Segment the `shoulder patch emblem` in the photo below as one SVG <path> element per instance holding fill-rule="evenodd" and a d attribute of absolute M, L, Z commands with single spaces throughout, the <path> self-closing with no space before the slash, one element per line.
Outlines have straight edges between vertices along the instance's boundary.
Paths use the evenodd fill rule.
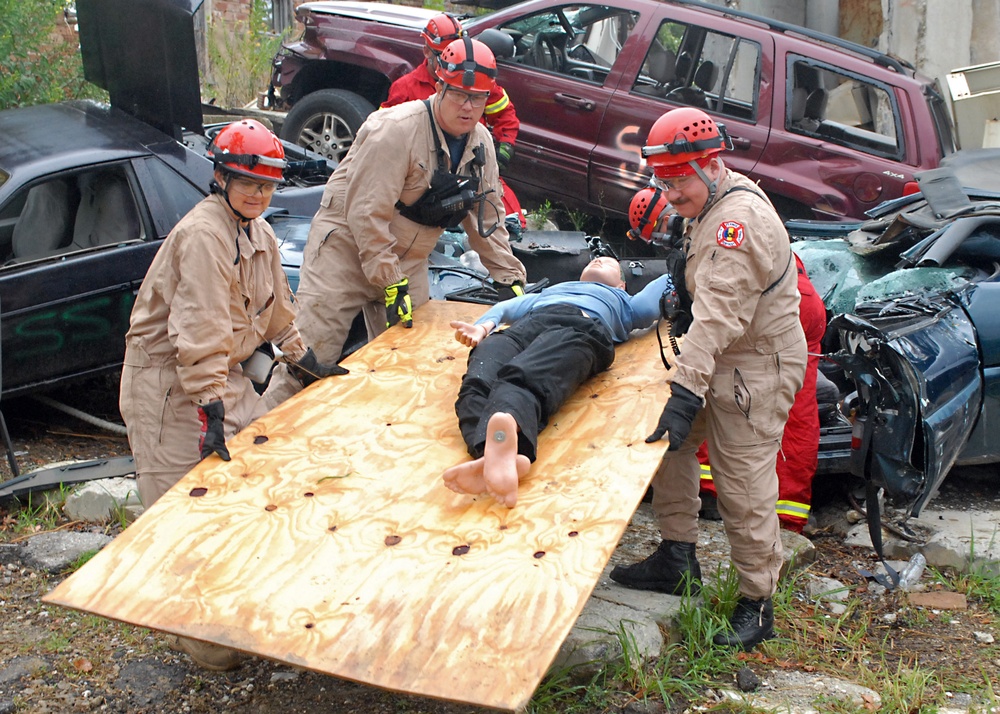
<path fill-rule="evenodd" d="M 734 221 L 724 221 L 719 227 L 717 233 L 717 243 L 724 248 L 739 248 L 743 242 L 745 237 L 744 227 L 740 222 Z"/>

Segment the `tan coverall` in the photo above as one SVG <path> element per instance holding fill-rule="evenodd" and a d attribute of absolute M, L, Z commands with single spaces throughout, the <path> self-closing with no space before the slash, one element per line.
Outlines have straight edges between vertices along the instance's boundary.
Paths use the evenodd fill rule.
<path fill-rule="evenodd" d="M 776 457 L 788 412 L 803 381 L 807 356 L 806 343 L 798 315 L 797 273 L 786 231 L 765 194 L 743 175 L 727 170 L 719 177 L 716 201 L 688 226 L 685 279 L 693 304 L 693 321 L 685 338 L 673 381 L 705 399 L 706 404 L 694 421 L 690 435 L 678 451 L 667 451 L 653 482 L 653 506 L 664 540 L 697 543 L 700 478 L 696 450 L 707 437 L 720 510 L 731 546 L 733 562 L 739 574 L 741 595 L 753 599 L 767 598 L 774 594 L 782 558 L 776 503 L 778 494 Z M 736 186 L 751 189 L 731 191 Z"/>
<path fill-rule="evenodd" d="M 306 351 L 293 320 L 295 313 L 273 230 L 262 218 L 254 219 L 244 232 L 220 195 L 211 195 L 195 206 L 172 230 L 157 253 L 142 284 L 131 315 L 119 400 L 136 466 L 140 497 L 147 508 L 200 461 L 198 406 L 220 398 L 225 404 L 225 434 L 229 438 L 267 410 L 240 366 L 265 340 L 278 345 L 293 361 L 301 358 Z"/>
<path fill-rule="evenodd" d="M 427 259 L 444 229 L 419 224 L 402 216 L 395 207 L 398 200 L 410 206 L 427 191 L 438 164 L 429 116 L 424 101 L 413 101 L 375 112 L 363 124 L 352 147 L 329 180 L 309 232 L 296 298 L 299 329 L 321 363 L 335 363 L 340 357 L 352 323 L 358 312 L 363 310 L 369 339 L 386 330 L 385 288 L 406 276 L 414 309 L 429 300 Z M 487 229 L 499 220 L 499 226 L 487 239 L 479 234 L 476 206 L 462 222 L 472 247 L 495 280 L 507 284 L 526 278 L 524 267 L 511 253 L 492 138 L 484 125 L 478 123 L 470 134 L 456 173 L 470 175 L 474 149 L 481 144 L 487 152 L 480 191 L 489 190 L 482 218 Z M 264 399 L 270 409 L 302 388 L 281 364 L 275 370 Z M 441 145 L 447 153 L 446 138 L 435 120 Z"/>

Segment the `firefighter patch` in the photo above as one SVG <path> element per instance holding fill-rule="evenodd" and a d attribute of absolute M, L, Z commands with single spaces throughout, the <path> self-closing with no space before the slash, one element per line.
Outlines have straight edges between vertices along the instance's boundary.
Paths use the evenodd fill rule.
<path fill-rule="evenodd" d="M 741 223 L 734 221 L 725 221 L 720 226 L 717 232 L 717 243 L 724 248 L 739 248 L 743 242 L 745 237 L 744 228 Z"/>

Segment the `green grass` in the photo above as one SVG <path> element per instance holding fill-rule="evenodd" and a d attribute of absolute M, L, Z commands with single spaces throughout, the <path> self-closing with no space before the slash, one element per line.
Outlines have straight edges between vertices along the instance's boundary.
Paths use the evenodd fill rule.
<path fill-rule="evenodd" d="M 90 550 L 80 554 L 70 565 L 67 569 L 68 574 L 74 572 L 80 568 L 99 553 L 99 549 L 94 550 Z"/>
<path fill-rule="evenodd" d="M 60 484 L 60 488 L 43 492 L 39 494 L 29 493 L 9 515 L 4 521 L 5 528 L 10 530 L 15 538 L 51 530 L 65 521 L 62 512 L 62 508 L 69 488 Z"/>
<path fill-rule="evenodd" d="M 882 620 L 861 597 L 851 596 L 841 601 L 845 611 L 835 615 L 811 600 L 807 594 L 808 570 L 794 571 L 782 580 L 774 597 L 777 638 L 762 644 L 751 655 L 709 645 L 713 636 L 724 628 L 738 598 L 737 577 L 733 567 L 725 567 L 704 581 L 700 597 L 684 597 L 675 621 L 680 640 L 665 646 L 656 661 L 644 662 L 627 628 L 616 631 L 621 647 L 621 658 L 607 663 L 589 682 L 578 682 L 567 670 L 546 677 L 527 710 L 533 714 L 548 714 L 620 710 L 628 701 L 659 701 L 670 711 L 692 710 L 753 713 L 767 711 L 744 701 L 717 701 L 713 692 L 723 687 L 732 689 L 737 670 L 761 660 L 765 669 L 776 664 L 845 679 L 875 691 L 881 699 L 879 714 L 913 714 L 936 711 L 949 706 L 950 693 L 966 693 L 974 697 L 969 712 L 987 712 L 1000 705 L 993 662 L 1000 661 L 1000 645 L 967 644 L 976 649 L 979 666 L 960 671 L 960 667 L 933 669 L 921 664 L 918 658 L 896 650 L 894 628 Z M 1000 578 L 986 567 L 974 567 L 967 573 L 934 573 L 934 577 L 949 589 L 965 593 L 970 602 L 993 614 L 999 614 Z M 908 606 L 902 598 L 899 613 L 904 628 L 948 625 L 950 615 Z M 842 714 L 872 711 L 873 702 L 860 703 L 827 693 L 818 695 L 812 704 L 818 711 Z"/>

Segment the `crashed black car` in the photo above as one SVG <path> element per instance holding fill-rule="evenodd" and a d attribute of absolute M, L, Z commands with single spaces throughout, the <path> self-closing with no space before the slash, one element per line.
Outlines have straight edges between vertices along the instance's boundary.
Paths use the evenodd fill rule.
<path fill-rule="evenodd" d="M 128 13 L 116 12 L 114 2 L 89 0 L 78 3 L 83 58 L 88 79 L 109 91 L 111 106 L 90 102 L 70 102 L 0 111 L 0 315 L 3 399 L 120 366 L 133 298 L 160 243 L 179 219 L 208 193 L 213 164 L 204 154 L 214 130 L 203 128 L 192 16 L 200 1 L 183 10 L 183 3 L 154 0 L 131 4 Z M 289 179 L 276 193 L 271 205 L 295 216 L 312 217 L 333 164 L 288 143 Z M 141 34 L 125 29 L 123 22 L 158 26 L 162 32 Z"/>
<path fill-rule="evenodd" d="M 888 502 L 916 517 L 930 501 L 953 466 L 1000 462 L 1000 441 L 995 439 L 994 423 L 1000 416 L 1000 236 L 1000 154 L 993 150 L 957 153 L 939 168 L 918 175 L 922 193 L 887 203 L 870 213 L 871 221 L 833 224 L 791 220 L 786 226 L 813 282 L 833 316 L 827 329 L 827 356 L 822 370 L 840 387 L 842 422 L 823 429 L 820 472 L 850 473 L 883 489 Z"/>

